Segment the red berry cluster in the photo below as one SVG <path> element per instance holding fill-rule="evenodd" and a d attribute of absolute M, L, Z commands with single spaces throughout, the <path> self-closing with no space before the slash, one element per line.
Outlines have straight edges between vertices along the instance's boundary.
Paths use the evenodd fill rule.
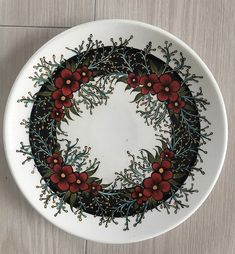
<path fill-rule="evenodd" d="M 74 172 L 72 166 L 70 165 L 65 165 L 62 157 L 59 153 L 55 153 L 53 154 L 47 158 L 47 162 L 52 171 L 52 174 L 50 175 L 50 179 L 52 183 L 53 183 L 57 186 L 60 191 L 69 191 L 73 193 L 80 192 L 89 192 L 94 195 L 97 195 L 100 190 L 102 190 L 102 186 L 95 181 L 88 183 L 89 181 L 89 177 L 87 173 L 85 172 L 77 173 L 79 172 Z"/>
<path fill-rule="evenodd" d="M 73 72 L 70 70 L 66 68 L 61 71 L 59 76 L 55 78 L 54 85 L 57 89 L 52 93 L 51 97 L 52 97 L 54 103 L 54 107 L 52 109 L 51 114 L 51 118 L 55 119 L 58 123 L 59 122 L 64 118 L 64 112 L 63 108 L 68 108 L 72 106 L 72 104 L 71 100 L 73 97 L 73 93 L 79 90 L 82 84 L 89 82 L 89 81 L 93 74 L 92 71 L 89 70 L 87 66 L 82 66 L 82 67 Z"/>
<path fill-rule="evenodd" d="M 153 162 L 152 164 L 152 168 L 154 172 L 151 175 L 151 176 L 143 180 L 142 186 L 136 186 L 133 191 L 131 195 L 133 199 L 136 199 L 136 204 L 140 205 L 145 202 L 150 198 L 152 198 L 157 201 L 161 201 L 163 198 L 165 193 L 169 192 L 171 188 L 171 183 L 170 185 L 169 180 L 173 178 L 171 159 L 173 158 L 174 154 L 172 151 L 167 148 L 165 150 L 161 152 L 160 156 L 161 160 L 161 162 Z"/>
<path fill-rule="evenodd" d="M 167 108 L 171 109 L 175 113 L 179 113 L 181 108 L 185 107 L 185 101 L 181 99 L 179 95 L 179 91 L 181 86 L 178 80 L 173 80 L 170 74 L 164 74 L 159 77 L 154 73 L 149 75 L 143 75 L 139 76 L 133 73 L 129 73 L 128 75 L 127 82 L 131 87 L 135 89 L 135 88 L 139 87 L 141 88 L 140 92 L 144 95 L 145 95 L 149 93 L 153 95 L 157 95 L 158 100 L 162 102 L 167 101 Z"/>

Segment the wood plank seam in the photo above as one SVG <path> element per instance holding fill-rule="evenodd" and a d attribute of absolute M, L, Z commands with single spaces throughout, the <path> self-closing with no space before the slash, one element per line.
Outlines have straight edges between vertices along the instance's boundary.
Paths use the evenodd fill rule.
<path fill-rule="evenodd" d="M 55 29 L 53 28 L 58 29 L 56 28 L 60 29 L 60 28 L 62 29 L 66 29 L 66 28 L 68 29 L 72 27 L 66 26 L 34 26 L 26 25 L 28 26 L 24 25 L 0 25 L 0 28 L 40 28 L 51 29 Z"/>

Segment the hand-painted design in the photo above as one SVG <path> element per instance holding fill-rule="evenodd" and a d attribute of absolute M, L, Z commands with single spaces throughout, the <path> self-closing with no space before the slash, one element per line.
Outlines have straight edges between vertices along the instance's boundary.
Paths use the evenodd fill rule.
<path fill-rule="evenodd" d="M 192 82 L 197 83 L 202 77 L 190 73 L 190 66 L 184 64 L 186 60 L 182 53 L 178 54 L 177 50 L 171 50 L 172 44 L 168 42 L 158 48 L 164 57 L 165 62 L 154 56 L 151 41 L 143 51 L 128 46 L 132 36 L 128 39 L 120 39 L 119 43 L 111 39 L 112 46 L 106 46 L 100 41 L 94 41 L 90 35 L 87 45 L 84 41 L 78 48 L 70 49 L 75 55 L 69 59 L 64 59 L 63 55 L 58 63 L 53 55 L 53 61 L 48 61 L 43 57 L 35 67 L 36 71 L 31 79 L 40 89 L 38 93 L 21 98 L 18 102 L 23 102 L 27 108 L 29 103 L 33 103 L 30 120 L 23 120 L 21 124 L 28 129 L 30 144 L 26 145 L 22 143 L 18 151 L 27 156 L 24 162 L 33 160 L 37 169 L 42 176 L 40 188 L 42 192 L 40 196 L 46 207 L 50 204 L 57 209 L 55 216 L 63 211 L 68 212 L 66 202 L 70 205 L 71 210 L 80 220 L 89 213 L 100 217 L 100 224 L 117 223 L 116 218 L 121 217 L 125 218 L 125 230 L 129 229 L 130 216 L 135 216 L 134 226 L 139 224 L 148 210 L 157 210 L 166 209 L 168 214 L 172 208 L 176 213 L 180 208 L 189 206 L 182 200 L 187 201 L 190 194 L 198 191 L 192 188 L 185 188 L 185 181 L 190 175 L 194 181 L 194 174 L 198 171 L 204 174 L 201 168 L 196 167 L 198 160 L 202 160 L 200 153 L 205 152 L 202 147 L 212 134 L 207 132 L 209 122 L 201 113 L 209 103 L 203 96 L 201 87 L 197 93 L 191 92 L 189 88 Z M 105 104 L 114 91 L 115 85 L 121 85 L 120 81 L 126 84 L 126 90 L 136 94 L 133 102 L 137 107 L 136 113 L 142 117 L 147 125 L 151 125 L 155 131 L 163 122 L 167 126 L 166 116 L 170 117 L 170 140 L 164 136 L 165 130 L 160 130 L 161 134 L 156 136 L 163 145 L 154 147 L 152 152 L 142 149 L 137 157 L 129 152 L 130 164 L 123 172 L 116 172 L 116 179 L 111 183 L 106 184 L 100 179 L 94 176 L 101 163 L 97 160 L 90 160 L 90 148 L 86 147 L 82 149 L 78 145 L 78 139 L 74 145 L 66 138 L 67 134 L 62 130 L 61 122 L 69 123 L 73 115 L 79 116 L 83 113 L 80 107 L 85 105 L 85 110 L 89 110 L 90 115 L 96 106 Z"/>

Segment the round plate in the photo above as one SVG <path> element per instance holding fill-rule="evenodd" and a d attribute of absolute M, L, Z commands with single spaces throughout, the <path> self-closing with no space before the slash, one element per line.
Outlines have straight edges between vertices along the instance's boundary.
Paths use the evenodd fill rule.
<path fill-rule="evenodd" d="M 9 97 L 5 113 L 4 130 L 5 149 L 9 165 L 15 180 L 23 194 L 36 210 L 52 223 L 71 234 L 91 240 L 109 243 L 124 243 L 140 241 L 162 234 L 180 224 L 196 211 L 211 191 L 219 175 L 224 160 L 227 143 L 227 123 L 224 103 L 216 81 L 202 60 L 184 43 L 172 35 L 158 28 L 138 22 L 121 20 L 105 20 L 80 25 L 64 32 L 52 39 L 37 51 L 30 59 L 17 77 Z"/>

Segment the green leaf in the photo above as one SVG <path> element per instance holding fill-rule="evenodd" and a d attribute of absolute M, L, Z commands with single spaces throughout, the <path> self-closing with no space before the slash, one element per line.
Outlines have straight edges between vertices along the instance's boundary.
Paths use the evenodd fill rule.
<path fill-rule="evenodd" d="M 99 184 L 101 184 L 102 181 L 103 180 L 96 177 L 89 177 L 87 182 L 90 183 L 94 182 L 94 181 L 98 183 Z"/>
<path fill-rule="evenodd" d="M 99 179 L 99 178 L 95 181 L 99 184 L 103 183 L 102 182 L 102 179 Z"/>
<path fill-rule="evenodd" d="M 68 119 L 73 120 L 70 115 L 69 110 L 70 109 L 66 109 L 64 110 L 65 114 L 65 115 Z"/>
<path fill-rule="evenodd" d="M 176 186 L 179 186 L 181 184 L 176 181 L 172 179 L 170 179 L 169 182 L 170 183 Z"/>
<path fill-rule="evenodd" d="M 42 96 L 48 97 L 51 96 L 51 92 L 49 91 L 45 91 L 43 92 L 39 92 L 35 95 L 39 96 L 37 95 Z"/>
<path fill-rule="evenodd" d="M 44 171 L 46 172 L 44 173 L 42 178 L 49 178 L 47 177 L 51 176 L 52 173 L 54 173 L 50 170 L 46 170 L 48 171 Z"/>
<path fill-rule="evenodd" d="M 52 91 L 52 92 L 56 90 L 56 88 L 55 87 L 51 85 L 48 85 L 46 86 L 48 90 Z"/>
<path fill-rule="evenodd" d="M 75 72 L 77 68 L 77 64 L 74 62 L 72 62 L 71 65 L 71 71 L 74 72 Z"/>
<path fill-rule="evenodd" d="M 147 157 L 149 162 L 152 163 L 156 160 L 155 159 L 153 155 L 154 154 L 152 154 L 148 151 L 144 149 L 141 149 L 147 153 Z"/>
<path fill-rule="evenodd" d="M 97 180 L 98 179 L 100 178 L 94 177 L 89 177 L 87 181 L 88 183 L 92 183 L 92 182 Z"/>
<path fill-rule="evenodd" d="M 150 59 L 149 61 L 150 67 L 152 72 L 157 74 L 159 77 L 162 73 L 163 69 L 163 67 L 159 68 L 157 67 L 153 60 Z"/>
<path fill-rule="evenodd" d="M 57 142 L 56 147 L 54 150 L 54 153 L 60 153 L 60 144 L 58 143 Z"/>
<path fill-rule="evenodd" d="M 139 86 L 138 86 L 133 90 L 136 91 L 141 91 L 143 89 Z"/>
<path fill-rule="evenodd" d="M 162 150 L 162 147 L 158 146 L 155 147 L 158 149 L 158 153 L 160 154 Z"/>
<path fill-rule="evenodd" d="M 69 201 L 70 205 L 71 210 L 73 210 L 73 207 L 77 198 L 77 194 L 76 193 L 72 193 L 74 194 L 71 194 L 70 199 L 70 203 Z"/>
<path fill-rule="evenodd" d="M 141 91 L 141 87 L 138 86 L 132 90 L 131 93 L 134 92 L 140 92 Z"/>
<path fill-rule="evenodd" d="M 184 173 L 174 173 L 173 177 L 174 179 L 178 179 L 186 176 L 186 174 Z"/>
<path fill-rule="evenodd" d="M 64 200 L 66 200 L 64 201 L 69 200 L 71 194 L 70 190 L 69 192 L 68 190 L 64 196 Z"/>
<path fill-rule="evenodd" d="M 90 58 L 88 55 L 82 64 L 83 65 L 89 66 Z"/>
<path fill-rule="evenodd" d="M 57 125 L 57 129 L 58 127 L 59 131 L 63 132 L 61 128 L 61 122 L 58 122 Z"/>
<path fill-rule="evenodd" d="M 66 123 L 69 124 L 68 120 L 66 118 L 62 118 L 61 122 L 62 121 Z M 63 132 L 61 128 L 58 126 L 59 130 Z"/>
<path fill-rule="evenodd" d="M 98 169 L 99 165 L 97 165 L 95 169 L 87 171 L 86 172 L 89 176 L 89 177 L 93 175 Z"/>
<path fill-rule="evenodd" d="M 152 209 L 152 208 L 156 207 L 157 203 L 154 199 L 152 199 L 152 198 L 148 200 L 149 207 Z"/>
<path fill-rule="evenodd" d="M 154 62 L 150 59 L 149 61 L 150 67 L 152 72 L 157 74 L 158 76 L 159 72 L 159 71 L 157 67 Z"/>
<path fill-rule="evenodd" d="M 187 94 L 187 90 L 186 89 L 188 88 L 184 87 L 181 87 L 181 88 L 179 92 L 180 97 L 181 96 L 185 96 Z"/>
<path fill-rule="evenodd" d="M 155 156 L 155 160 L 156 162 L 160 162 L 161 159 L 160 158 L 159 152 L 158 151 L 154 149 L 156 151 Z"/>
<path fill-rule="evenodd" d="M 66 68 L 70 70 L 71 69 L 71 65 L 69 61 L 66 61 L 65 66 Z"/>
<path fill-rule="evenodd" d="M 126 83 L 127 81 L 127 75 L 125 75 L 120 77 L 115 81 L 118 82 L 122 82 Z"/>
<path fill-rule="evenodd" d="M 80 116 L 78 112 L 77 111 L 77 110 L 73 105 L 70 109 L 70 111 L 74 114 L 78 116 Z"/>
<path fill-rule="evenodd" d="M 135 97 L 133 101 L 130 102 L 132 103 L 138 101 L 143 95 L 140 93 L 138 93 Z"/>
<path fill-rule="evenodd" d="M 128 84 L 125 89 L 125 91 L 132 89 L 131 88 L 130 84 L 129 86 Z"/>

